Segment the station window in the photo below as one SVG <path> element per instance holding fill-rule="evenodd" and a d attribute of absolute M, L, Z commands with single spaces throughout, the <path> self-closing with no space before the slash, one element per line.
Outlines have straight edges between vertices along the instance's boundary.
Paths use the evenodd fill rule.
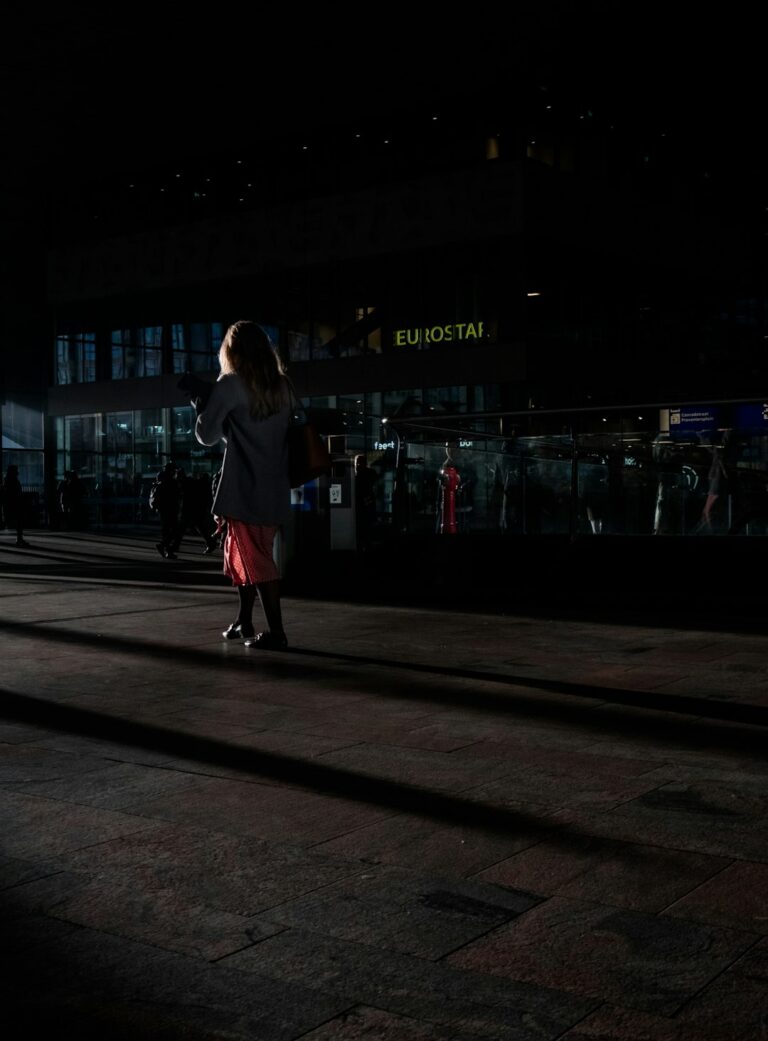
<path fill-rule="evenodd" d="M 162 373 L 162 326 L 152 326 L 133 329 L 125 329 L 113 330 L 111 334 L 111 366 L 113 379 L 124 379 L 157 376 Z"/>
<path fill-rule="evenodd" d="M 80 333 L 79 334 L 61 335 L 56 337 L 55 364 L 55 383 L 61 385 L 90 382 L 96 382 L 96 333 Z"/>

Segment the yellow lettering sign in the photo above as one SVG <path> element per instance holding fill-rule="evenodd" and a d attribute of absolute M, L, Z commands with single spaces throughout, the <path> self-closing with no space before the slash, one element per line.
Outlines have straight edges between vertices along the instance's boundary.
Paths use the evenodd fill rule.
<path fill-rule="evenodd" d="M 432 327 L 398 329 L 394 331 L 393 336 L 394 345 L 400 347 L 446 342 L 450 342 L 475 339 L 481 339 L 484 335 L 484 321 L 474 322 L 430 326 Z"/>

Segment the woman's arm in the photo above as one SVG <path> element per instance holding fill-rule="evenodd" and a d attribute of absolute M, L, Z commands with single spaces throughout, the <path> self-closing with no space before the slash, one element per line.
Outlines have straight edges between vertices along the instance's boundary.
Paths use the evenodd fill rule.
<path fill-rule="evenodd" d="M 226 440 L 227 425 L 226 419 L 236 403 L 233 397 L 229 381 L 220 379 L 213 387 L 204 409 L 197 417 L 195 428 L 195 436 L 199 443 L 208 446 L 212 446 L 222 439 Z"/>

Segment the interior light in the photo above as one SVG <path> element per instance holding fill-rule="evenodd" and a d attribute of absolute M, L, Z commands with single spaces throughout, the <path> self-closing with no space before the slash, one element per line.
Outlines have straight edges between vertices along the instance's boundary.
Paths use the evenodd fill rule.
<path fill-rule="evenodd" d="M 602 417 L 602 422 L 607 422 L 607 418 L 606 417 Z"/>
<path fill-rule="evenodd" d="M 526 294 L 529 297 L 538 297 L 542 294 L 538 291 L 531 291 Z"/>
<path fill-rule="evenodd" d="M 178 172 L 175 176 L 176 178 L 180 178 L 181 176 L 180 172 L 179 174 Z"/>

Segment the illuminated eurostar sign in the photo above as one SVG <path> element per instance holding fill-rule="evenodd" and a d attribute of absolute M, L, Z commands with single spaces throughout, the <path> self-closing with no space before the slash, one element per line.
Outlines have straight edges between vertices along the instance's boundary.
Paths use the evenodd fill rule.
<path fill-rule="evenodd" d="M 484 334 L 484 321 L 476 322 L 436 325 L 429 327 L 396 329 L 393 334 L 394 345 L 403 347 L 408 346 L 417 346 L 422 343 L 427 344 L 462 341 L 482 338 Z"/>

